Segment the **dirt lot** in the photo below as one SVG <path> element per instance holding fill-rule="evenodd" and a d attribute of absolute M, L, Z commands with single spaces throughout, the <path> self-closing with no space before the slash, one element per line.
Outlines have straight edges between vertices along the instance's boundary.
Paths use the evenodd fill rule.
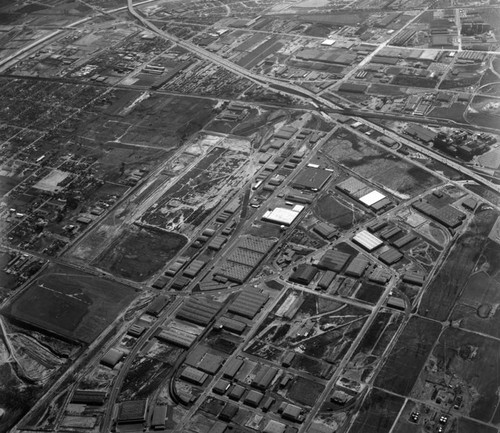
<path fill-rule="evenodd" d="M 53 265 L 29 285 L 27 289 L 4 310 L 5 314 L 17 320 L 63 337 L 88 344 L 95 340 L 103 330 L 113 322 L 120 312 L 128 306 L 136 296 L 136 292 L 128 287 L 66 267 Z"/>
<path fill-rule="evenodd" d="M 324 389 L 323 385 L 301 377 L 298 377 L 292 385 L 288 394 L 289 398 L 301 404 L 309 406 L 313 406 L 315 404 L 321 393 Z"/>
<path fill-rule="evenodd" d="M 348 230 L 355 225 L 367 219 L 367 215 L 363 212 L 352 205 L 348 208 L 342 204 L 341 200 L 326 192 L 314 205 L 314 212 L 318 217 L 339 227 L 342 229 Z"/>
<path fill-rule="evenodd" d="M 403 331 L 378 375 L 375 381 L 375 386 L 379 386 L 387 390 L 403 395 L 408 395 L 412 389 L 431 350 L 441 331 L 441 327 L 438 323 L 417 317 L 412 317 Z"/>
<path fill-rule="evenodd" d="M 139 227 L 132 224 L 120 237 L 117 242 L 112 244 L 97 261 L 96 265 L 111 272 L 116 275 L 136 281 L 143 281 L 150 277 L 176 255 L 181 248 L 187 243 L 187 238 L 181 235 L 174 233 L 168 233 L 163 231 Z"/>
<path fill-rule="evenodd" d="M 474 268 L 487 242 L 487 237 L 498 215 L 494 210 L 486 210 L 484 211 L 477 211 L 469 227 L 466 231 L 457 241 L 453 247 L 446 260 L 434 279 L 426 289 L 419 308 L 420 314 L 433 319 L 441 321 L 446 320 L 455 302 L 457 295 L 461 291 Z"/>

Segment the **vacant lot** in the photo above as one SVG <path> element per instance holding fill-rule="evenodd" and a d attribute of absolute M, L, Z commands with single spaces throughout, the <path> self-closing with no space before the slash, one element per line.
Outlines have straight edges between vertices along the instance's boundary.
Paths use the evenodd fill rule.
<path fill-rule="evenodd" d="M 479 332 L 495 337 L 500 338 L 500 312 L 496 306 L 500 304 L 500 283 L 492 278 L 483 271 L 472 276 L 469 280 L 452 314 L 452 320 L 460 320 L 460 324 L 461 328 Z"/>
<path fill-rule="evenodd" d="M 69 339 L 89 344 L 98 337 L 132 301 L 137 294 L 132 288 L 75 270 L 68 267 L 52 266 L 42 275 L 32 282 L 26 290 L 5 309 L 6 313 L 16 320 Z"/>
<path fill-rule="evenodd" d="M 390 391 L 403 395 L 408 395 L 411 391 L 441 330 L 441 325 L 435 322 L 417 317 L 412 317 L 406 326 L 392 350 L 375 381 L 375 385 Z"/>
<path fill-rule="evenodd" d="M 319 397 L 324 389 L 324 385 L 315 382 L 301 377 L 299 377 L 292 385 L 288 394 L 289 398 L 301 404 L 309 406 L 313 406 L 317 401 Z"/>
<path fill-rule="evenodd" d="M 117 243 L 112 244 L 97 261 L 97 265 L 104 269 L 108 270 L 116 275 L 136 281 L 143 281 L 150 277 L 176 255 L 179 251 L 187 242 L 187 238 L 181 235 L 152 229 L 143 228 L 135 226 L 130 226 L 128 230 L 118 239 Z"/>
<path fill-rule="evenodd" d="M 440 180 L 422 169 L 415 166 L 390 153 L 379 149 L 352 133 L 340 128 L 322 148 L 325 153 L 342 164 L 370 181 L 381 185 L 398 195 L 405 197 L 416 195 L 431 187 L 439 184 Z"/>
<path fill-rule="evenodd" d="M 360 223 L 368 217 L 363 212 L 353 207 L 348 208 L 341 203 L 340 200 L 334 197 L 330 194 L 325 194 L 314 204 L 314 211 L 317 216 L 325 221 L 333 224 L 343 229 L 348 230 L 354 225 Z"/>
<path fill-rule="evenodd" d="M 387 393 L 381 390 L 374 388 L 367 397 L 360 408 L 359 414 L 349 431 L 351 433 L 388 433 L 394 423 L 401 408 L 404 403 L 404 399 Z"/>
<path fill-rule="evenodd" d="M 472 221 L 466 232 L 458 239 L 441 268 L 433 280 L 427 288 L 420 304 L 419 310 L 420 314 L 433 319 L 441 321 L 446 320 L 460 292 L 465 285 L 479 258 L 486 245 L 488 235 L 498 215 L 495 211 L 491 210 L 477 211 Z"/>

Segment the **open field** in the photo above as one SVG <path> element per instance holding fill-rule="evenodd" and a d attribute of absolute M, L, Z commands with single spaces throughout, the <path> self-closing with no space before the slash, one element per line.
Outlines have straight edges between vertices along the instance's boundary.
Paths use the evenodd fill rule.
<path fill-rule="evenodd" d="M 500 338 L 500 312 L 497 307 L 500 303 L 500 283 L 492 278 L 486 272 L 480 272 L 471 276 L 458 301 L 452 313 L 451 320 L 456 321 L 460 321 L 460 327 L 468 330 L 475 331 L 498 338 Z"/>
<path fill-rule="evenodd" d="M 375 380 L 375 385 L 387 390 L 393 392 L 403 395 L 409 395 L 431 350 L 441 331 L 441 327 L 438 323 L 417 317 L 412 317 L 404 329 Z"/>
<path fill-rule="evenodd" d="M 500 364 L 496 362 L 500 348 L 500 341 L 456 328 L 448 328 L 442 334 L 433 352 L 437 373 L 448 374 L 457 378 L 469 387 L 468 392 L 472 398 L 469 417 L 485 422 L 490 422 L 499 403 L 498 388 L 500 384 Z"/>
<path fill-rule="evenodd" d="M 96 261 L 96 265 L 111 272 L 116 275 L 136 281 L 143 281 L 151 276 L 163 266 L 178 253 L 181 248 L 187 243 L 187 238 L 181 235 L 174 233 L 170 233 L 150 228 L 145 228 L 132 225 L 119 237 L 118 241 L 112 244 Z"/>
<path fill-rule="evenodd" d="M 404 402 L 404 399 L 387 393 L 379 389 L 373 388 L 362 404 L 358 415 L 349 431 L 351 433 L 388 433 L 390 430 Z"/>
<path fill-rule="evenodd" d="M 343 229 L 347 230 L 355 225 L 360 223 L 367 219 L 367 215 L 362 211 L 351 205 L 350 208 L 344 206 L 339 198 L 335 197 L 332 194 L 326 193 L 314 204 L 314 212 L 318 217 Z"/>
<path fill-rule="evenodd" d="M 324 386 L 320 384 L 304 378 L 298 377 L 293 384 L 288 394 L 289 398 L 301 404 L 309 406 L 313 406 L 316 402 L 324 388 Z"/>
<path fill-rule="evenodd" d="M 446 320 L 456 300 L 456 298 L 466 283 L 469 276 L 474 269 L 479 258 L 487 242 L 487 237 L 498 215 L 494 210 L 480 210 L 476 212 L 470 225 L 465 232 L 456 242 L 441 268 L 431 283 L 427 287 L 419 307 L 420 314 L 433 319 L 441 321 Z"/>
<path fill-rule="evenodd" d="M 12 319 L 70 340 L 81 342 L 88 344 L 95 340 L 135 298 L 136 294 L 134 290 L 126 286 L 83 273 L 67 267 L 53 265 L 33 281 L 21 295 L 5 308 L 4 313 Z"/>
<path fill-rule="evenodd" d="M 348 168 L 372 182 L 381 185 L 391 192 L 403 197 L 414 196 L 431 187 L 439 184 L 440 180 L 427 172 L 389 153 L 379 149 L 353 134 L 341 128 L 325 144 L 321 150 Z"/>

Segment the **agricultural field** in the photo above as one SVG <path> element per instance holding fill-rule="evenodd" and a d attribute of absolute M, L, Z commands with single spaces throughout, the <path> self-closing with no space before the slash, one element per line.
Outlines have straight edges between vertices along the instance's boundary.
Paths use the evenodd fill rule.
<path fill-rule="evenodd" d="M 328 191 L 319 198 L 314 205 L 314 214 L 319 218 L 338 227 L 343 230 L 348 230 L 354 226 L 367 220 L 370 217 L 365 212 L 352 204 L 347 202 L 340 197 Z"/>
<path fill-rule="evenodd" d="M 72 341 L 90 344 L 130 305 L 137 295 L 135 289 L 66 267 L 53 265 L 46 270 L 38 277 L 14 300 L 4 308 L 4 313 L 11 319 Z"/>

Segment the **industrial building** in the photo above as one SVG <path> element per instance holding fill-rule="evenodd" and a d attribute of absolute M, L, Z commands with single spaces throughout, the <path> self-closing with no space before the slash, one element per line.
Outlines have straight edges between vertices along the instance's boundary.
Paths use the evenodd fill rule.
<path fill-rule="evenodd" d="M 386 284 L 391 278 L 391 273 L 387 270 L 381 267 L 377 267 L 370 273 L 369 277 L 369 281 L 381 284 Z"/>
<path fill-rule="evenodd" d="M 230 332 L 240 335 L 243 333 L 247 326 L 246 323 L 230 318 L 226 316 L 221 316 L 217 321 L 214 327 L 217 328 L 224 329 Z"/>
<path fill-rule="evenodd" d="M 183 304 L 176 314 L 176 317 L 192 323 L 204 326 L 208 325 L 215 316 L 223 304 L 205 299 L 199 299 L 191 298 L 186 301 Z"/>
<path fill-rule="evenodd" d="M 346 275 L 353 276 L 353 277 L 360 278 L 364 273 L 369 264 L 369 260 L 362 256 L 356 256 L 351 262 L 345 271 Z"/>
<path fill-rule="evenodd" d="M 328 181 L 331 178 L 332 172 L 324 169 L 316 168 L 308 166 L 300 171 L 295 177 L 292 181 L 292 186 L 297 189 L 305 189 L 315 191 L 319 191 Z"/>
<path fill-rule="evenodd" d="M 373 251 L 382 245 L 383 241 L 366 230 L 362 230 L 354 236 L 352 240 L 363 248 L 369 252 Z"/>
<path fill-rule="evenodd" d="M 219 379 L 212 389 L 214 393 L 221 395 L 224 395 L 229 388 L 230 386 L 230 382 L 224 379 Z"/>
<path fill-rule="evenodd" d="M 387 250 L 380 254 L 378 258 L 382 262 L 387 265 L 391 265 L 396 263 L 403 258 L 403 254 L 401 253 L 397 250 L 391 247 L 388 247 Z"/>
<path fill-rule="evenodd" d="M 240 359 L 236 358 L 235 358 L 228 363 L 224 369 L 224 371 L 223 376 L 229 379 L 233 379 L 244 363 L 244 361 Z"/>
<path fill-rule="evenodd" d="M 233 384 L 230 389 L 228 393 L 228 397 L 233 400 L 238 401 L 240 400 L 245 392 L 245 388 L 242 386 L 238 384 Z"/>
<path fill-rule="evenodd" d="M 195 341 L 200 334 L 203 328 L 178 322 L 174 320 L 169 322 L 166 329 L 162 329 L 156 336 L 158 339 L 163 340 L 169 343 L 177 345 L 184 348 L 189 348 Z"/>
<path fill-rule="evenodd" d="M 125 401 L 120 404 L 118 409 L 117 422 L 119 424 L 127 424 L 144 423 L 146 419 L 146 413 L 148 405 L 148 399 L 143 400 L 137 400 Z"/>
<path fill-rule="evenodd" d="M 420 212 L 427 216 L 431 217 L 440 223 L 449 228 L 455 228 L 461 225 L 463 221 L 467 216 L 462 212 L 449 205 L 437 208 L 426 201 L 421 200 L 416 202 L 411 205 Z"/>
<path fill-rule="evenodd" d="M 335 250 L 328 250 L 322 257 L 319 262 L 317 266 L 319 269 L 328 270 L 336 272 L 341 272 L 351 257 L 350 254 Z"/>
<path fill-rule="evenodd" d="M 239 410 L 237 405 L 233 403 L 227 403 L 219 415 L 219 419 L 223 420 L 224 421 L 229 422 L 237 415 L 238 411 Z"/>
<path fill-rule="evenodd" d="M 263 220 L 275 223 L 286 226 L 290 226 L 300 214 L 304 209 L 304 205 L 294 205 L 292 209 L 280 207 L 276 207 L 275 209 L 266 211 L 262 218 Z"/>
<path fill-rule="evenodd" d="M 255 408 L 259 406 L 260 402 L 263 400 L 264 396 L 262 393 L 255 390 L 250 390 L 244 399 L 244 404 Z"/>
<path fill-rule="evenodd" d="M 199 363 L 198 362 L 197 368 L 202 371 L 209 374 L 214 375 L 220 369 L 224 362 L 224 358 L 218 355 L 212 354 L 207 352 Z"/>
<path fill-rule="evenodd" d="M 417 239 L 417 236 L 412 233 L 407 234 L 392 242 L 392 243 L 395 247 L 399 249 L 404 247 L 412 242 Z"/>
<path fill-rule="evenodd" d="M 407 271 L 403 276 L 403 282 L 404 282 L 416 285 L 421 286 L 424 284 L 425 280 L 425 276 L 418 272 L 411 271 Z"/>
<path fill-rule="evenodd" d="M 215 271 L 214 274 L 224 277 L 231 281 L 241 284 L 248 278 L 275 244 L 277 240 L 271 239 L 258 238 L 253 236 L 248 236 L 240 239 L 233 249 L 227 256 L 220 268 Z"/>
<path fill-rule="evenodd" d="M 104 365 L 108 367 L 113 368 L 120 362 L 125 355 L 126 354 L 122 351 L 115 348 L 111 348 L 103 357 L 100 362 Z"/>
<path fill-rule="evenodd" d="M 279 370 L 274 367 L 263 366 L 255 376 L 252 382 L 252 386 L 259 389 L 264 390 L 268 388 L 278 373 Z"/>
<path fill-rule="evenodd" d="M 150 304 L 146 310 L 146 313 L 156 317 L 158 317 L 161 312 L 169 302 L 168 298 L 164 296 L 158 296 L 158 297 L 154 299 L 154 301 Z"/>
<path fill-rule="evenodd" d="M 333 238 L 338 235 L 339 231 L 336 227 L 324 222 L 320 222 L 313 227 L 313 231 L 318 234 L 323 238 L 329 240 Z"/>
<path fill-rule="evenodd" d="M 289 278 L 289 281 L 304 285 L 307 285 L 311 283 L 318 271 L 318 269 L 308 264 L 300 264 L 292 274 Z"/>
<path fill-rule="evenodd" d="M 165 421 L 167 416 L 167 412 L 168 406 L 164 405 L 160 405 L 156 404 L 154 408 L 152 417 L 151 426 L 154 430 L 161 430 L 165 429 Z"/>
<path fill-rule="evenodd" d="M 202 386 L 208 377 L 208 374 L 205 373 L 197 369 L 187 365 L 181 373 L 180 376 L 181 379 L 194 384 L 197 385 Z"/>
<path fill-rule="evenodd" d="M 246 289 L 239 294 L 229 307 L 229 312 L 243 316 L 248 318 L 252 320 L 268 300 L 268 295 L 253 289 Z"/>
<path fill-rule="evenodd" d="M 107 391 L 91 390 L 78 390 L 74 392 L 74 393 L 71 399 L 71 403 L 77 404 L 81 404 L 101 406 L 105 403 L 107 396 Z"/>
<path fill-rule="evenodd" d="M 321 277 L 317 285 L 320 289 L 326 290 L 331 284 L 335 278 L 336 277 L 336 273 L 332 271 L 326 271 Z"/>

